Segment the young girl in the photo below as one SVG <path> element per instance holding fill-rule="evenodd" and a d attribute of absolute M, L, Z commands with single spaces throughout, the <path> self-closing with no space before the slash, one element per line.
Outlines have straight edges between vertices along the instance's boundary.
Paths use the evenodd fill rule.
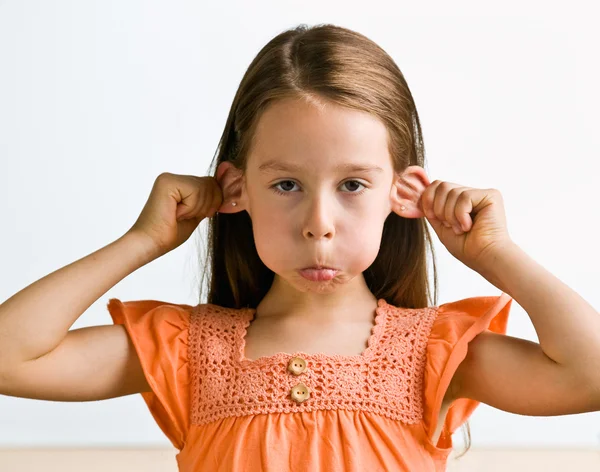
<path fill-rule="evenodd" d="M 600 410 L 600 380 L 595 371 L 600 355 L 600 317 L 582 298 L 526 255 L 509 237 L 500 191 L 429 180 L 424 170 L 424 151 L 418 114 L 406 81 L 393 60 L 378 46 L 357 32 L 329 25 L 287 30 L 270 41 L 253 60 L 237 91 L 222 137 L 214 176 L 160 174 L 137 221 L 120 239 L 24 288 L 0 306 L 0 394 L 63 401 L 89 401 L 140 393 L 158 424 L 179 451 L 177 458 L 180 471 L 445 471 L 454 431 L 466 421 L 480 402 L 523 415 L 558 415 Z M 154 300 L 108 301 L 114 325 L 68 329 L 94 301 L 131 272 L 183 244 L 205 217 L 209 217 L 210 284 L 207 302 L 193 306 Z M 433 247 L 426 220 L 452 255 L 502 290 L 499 296 L 473 297 L 430 307 L 426 245 Z M 540 344 L 505 335 L 512 298 L 528 312 L 539 336 Z"/>

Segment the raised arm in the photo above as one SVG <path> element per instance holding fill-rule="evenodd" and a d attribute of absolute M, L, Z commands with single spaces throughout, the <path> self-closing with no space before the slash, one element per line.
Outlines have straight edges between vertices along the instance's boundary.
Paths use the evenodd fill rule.
<path fill-rule="evenodd" d="M 29 398 L 69 401 L 81 401 L 102 399 L 149 390 L 137 353 L 123 325 L 94 326 L 69 331 L 70 327 L 96 300 L 122 279 L 147 263 L 169 252 L 186 241 L 203 218 L 214 215 L 223 200 L 220 186 L 213 177 L 199 177 L 163 173 L 157 177 L 148 200 L 137 221 L 122 237 L 99 250 L 44 277 L 20 291 L 0 305 L 0 394 Z"/>
<path fill-rule="evenodd" d="M 43 277 L 15 294 L 0 305 L 0 375 L 13 371 L 17 366 L 45 355 L 59 346 L 76 320 L 99 298 L 122 279 L 158 256 L 149 238 L 142 234 L 132 232 L 128 232 L 117 240 L 98 250 L 74 262 Z"/>

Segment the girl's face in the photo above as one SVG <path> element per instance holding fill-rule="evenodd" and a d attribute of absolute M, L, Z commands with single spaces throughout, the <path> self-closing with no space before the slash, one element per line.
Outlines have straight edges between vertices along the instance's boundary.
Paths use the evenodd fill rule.
<path fill-rule="evenodd" d="M 342 289 L 351 290 L 353 284 L 347 284 L 371 265 L 379 251 L 384 221 L 392 210 L 390 196 L 394 175 L 388 148 L 387 131 L 383 123 L 370 114 L 330 104 L 322 106 L 295 99 L 278 100 L 265 110 L 258 123 L 244 181 L 240 202 L 251 217 L 257 251 L 264 264 L 290 285 L 303 292 L 326 292 Z M 310 281 L 300 275 L 297 270 L 316 265 L 333 267 L 339 270 L 331 281 Z"/>

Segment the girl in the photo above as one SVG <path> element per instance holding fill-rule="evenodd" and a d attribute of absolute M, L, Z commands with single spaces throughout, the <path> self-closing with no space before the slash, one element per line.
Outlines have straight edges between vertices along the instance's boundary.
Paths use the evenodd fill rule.
<path fill-rule="evenodd" d="M 527 256 L 508 235 L 501 193 L 494 189 L 477 189 L 437 180 L 431 183 L 424 170 L 424 151 L 418 114 L 406 81 L 393 60 L 372 41 L 355 32 L 328 24 L 287 30 L 270 41 L 253 60 L 237 91 L 220 144 L 215 174 L 203 177 L 165 173 L 158 177 L 136 223 L 117 241 L 47 276 L 11 297 L 0 306 L 0 393 L 21 397 L 65 401 L 89 401 L 140 393 L 160 427 L 179 451 L 177 459 L 180 471 L 444 471 L 455 430 L 466 421 L 480 402 L 523 415 L 557 415 L 600 410 L 600 381 L 595 371 L 600 357 L 600 321 L 596 311 L 577 294 Z M 183 244 L 205 217 L 209 217 L 210 280 L 207 301 L 194 306 L 153 300 L 108 301 L 108 309 L 115 325 L 68 329 L 94 301 L 131 272 Z M 502 293 L 430 306 L 425 243 L 433 249 L 426 219 L 450 254 L 497 286 Z M 507 320 L 513 297 L 528 312 L 539 336 L 540 344 L 506 335 Z"/>

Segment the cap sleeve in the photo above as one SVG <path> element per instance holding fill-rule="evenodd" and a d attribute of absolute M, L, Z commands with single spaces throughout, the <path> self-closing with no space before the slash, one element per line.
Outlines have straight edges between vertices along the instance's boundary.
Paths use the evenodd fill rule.
<path fill-rule="evenodd" d="M 469 343 L 480 333 L 487 330 L 500 334 L 506 334 L 508 316 L 513 299 L 503 292 L 500 296 L 484 296 L 467 298 L 441 305 L 437 308 L 437 314 L 433 322 L 426 350 L 426 363 L 424 377 L 424 387 L 425 397 L 423 422 L 427 436 L 431 440 L 436 429 L 443 398 L 453 376 L 459 365 L 466 356 Z M 452 445 L 451 436 L 469 417 L 480 402 L 466 398 L 459 398 L 454 401 L 448 410 L 439 443 L 448 448 Z"/>
<path fill-rule="evenodd" d="M 113 297 L 106 305 L 114 323 L 124 325 L 131 339 L 139 358 L 146 378 L 151 390 L 141 394 L 153 417 L 163 432 L 177 449 L 183 449 L 189 427 L 189 405 L 190 395 L 188 386 L 190 381 L 188 365 L 188 335 L 192 306 L 180 304 L 170 304 L 156 300 L 122 301 Z"/>

